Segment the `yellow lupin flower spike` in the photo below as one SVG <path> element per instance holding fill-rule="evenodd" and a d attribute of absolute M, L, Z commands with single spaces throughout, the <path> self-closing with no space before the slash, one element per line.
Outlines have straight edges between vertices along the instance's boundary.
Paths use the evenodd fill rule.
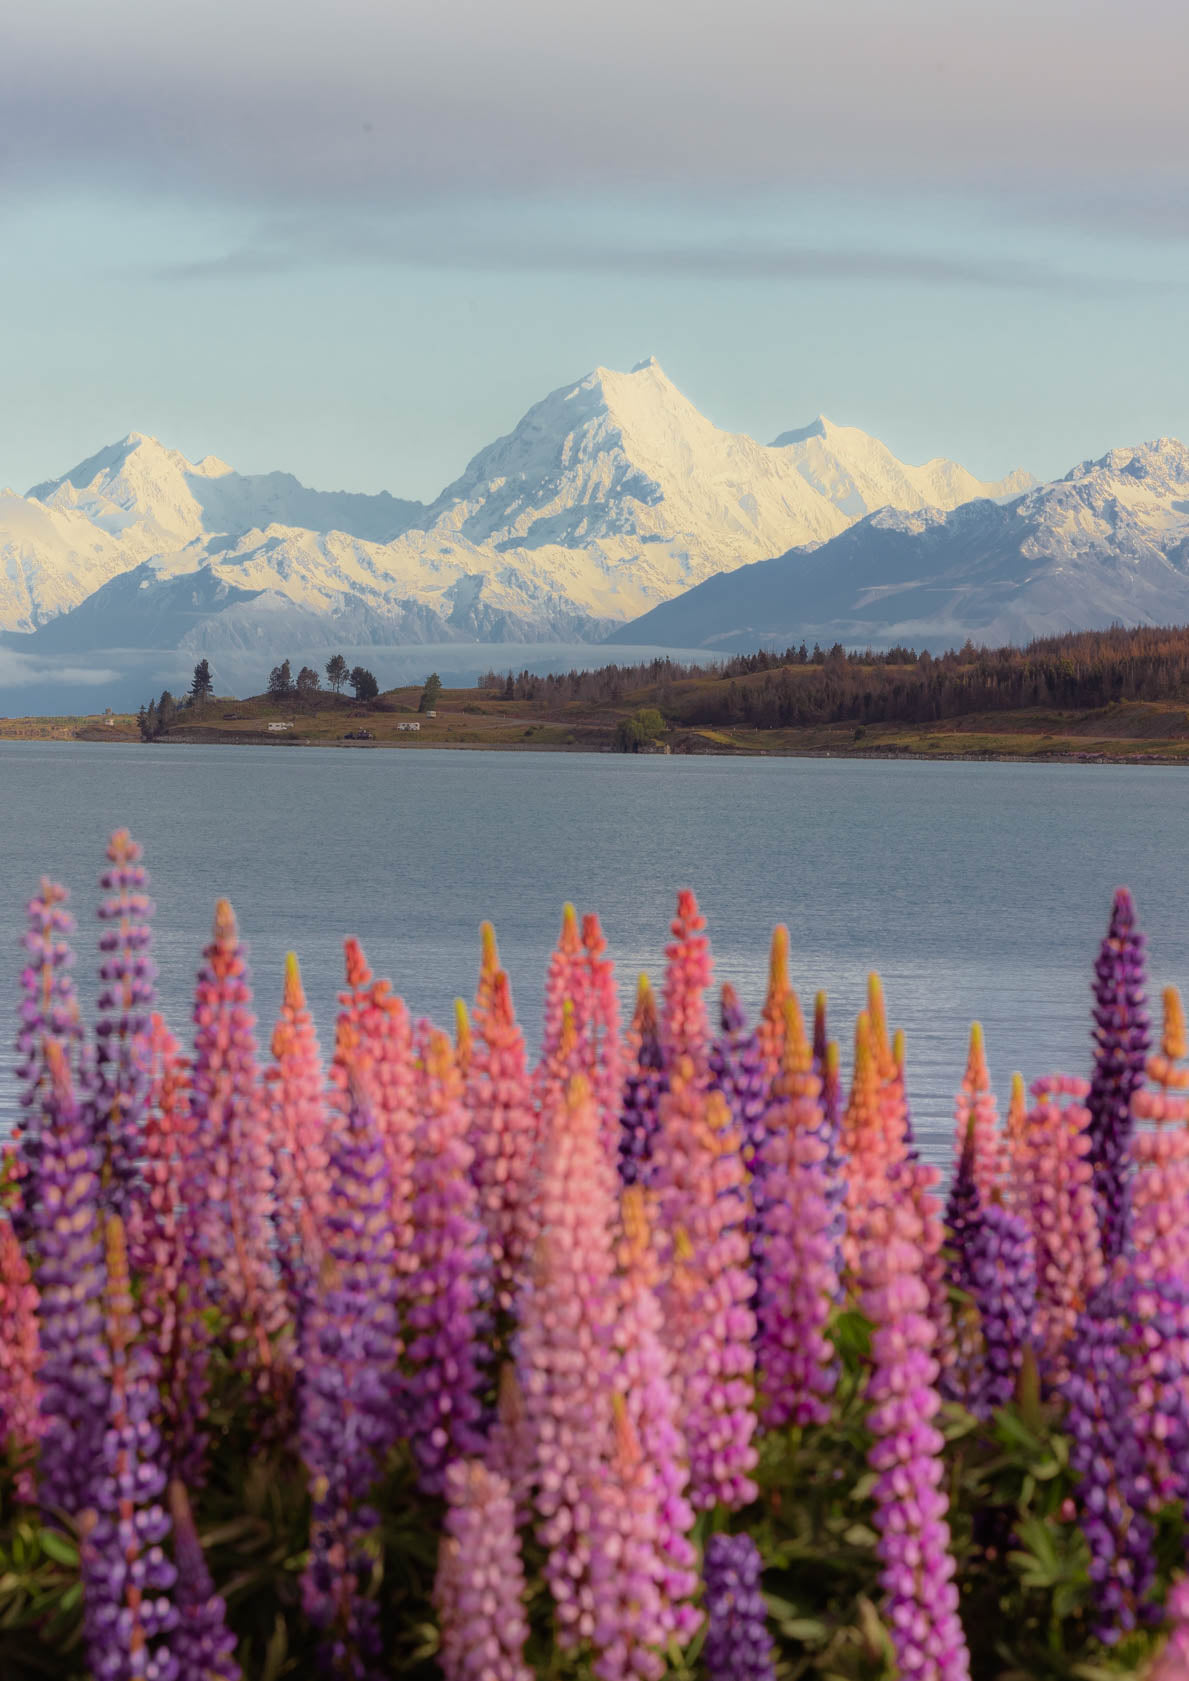
<path fill-rule="evenodd" d="M 1162 1050 L 1165 1057 L 1172 1061 L 1184 1060 L 1189 1053 L 1187 1045 L 1185 1015 L 1179 991 L 1174 985 L 1162 989 L 1163 1013 Z"/>
<path fill-rule="evenodd" d="M 784 1070 L 787 1075 L 806 1074 L 812 1068 L 812 1049 L 807 1037 L 803 1015 L 798 997 L 795 991 L 790 992 L 784 1003 L 785 1042 L 784 1047 Z"/>
<path fill-rule="evenodd" d="M 455 1055 L 460 1071 L 465 1075 L 469 1068 L 473 1049 L 470 1020 L 466 1005 L 462 999 L 456 998 L 454 1007 L 455 1013 Z"/>
<path fill-rule="evenodd" d="M 298 959 L 295 953 L 290 952 L 286 955 L 284 972 L 283 1001 L 285 1006 L 295 1009 L 301 1009 L 306 1002 L 301 979 Z"/>
<path fill-rule="evenodd" d="M 870 1029 L 870 1044 L 880 1079 L 888 1078 L 894 1071 L 888 1037 L 886 1009 L 882 982 L 878 973 L 873 971 L 868 974 L 867 993 L 867 1013 Z"/>
<path fill-rule="evenodd" d="M 989 1087 L 989 1072 L 986 1059 L 984 1034 L 980 1023 L 976 1021 L 971 1025 L 968 1058 L 966 1072 L 966 1079 L 972 1091 L 983 1091 Z"/>
<path fill-rule="evenodd" d="M 569 954 L 579 953 L 582 949 L 581 933 L 575 908 L 572 903 L 567 902 L 563 908 L 562 927 L 559 942 L 559 950 Z"/>

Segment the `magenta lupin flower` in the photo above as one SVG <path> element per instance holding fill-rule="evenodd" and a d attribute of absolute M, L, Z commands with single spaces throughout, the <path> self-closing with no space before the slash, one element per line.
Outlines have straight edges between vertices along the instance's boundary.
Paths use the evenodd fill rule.
<path fill-rule="evenodd" d="M 350 1087 L 348 1112 L 331 1139 L 330 1189 L 321 1275 L 302 1318 L 299 1402 L 299 1445 L 309 1476 L 312 1503 L 310 1557 L 302 1582 L 305 1613 L 323 1635 L 323 1663 L 330 1675 L 356 1681 L 374 1673 L 380 1654 L 378 1612 L 373 1596 L 374 1557 L 370 1543 L 380 1519 L 370 1503 L 384 1457 L 399 1433 L 397 1366 L 400 1350 L 392 1228 L 387 1214 L 388 1182 L 382 1143 L 361 1081 Z"/>
<path fill-rule="evenodd" d="M 241 1681 L 241 1670 L 235 1658 L 236 1640 L 227 1627 L 225 1601 L 215 1591 L 195 1526 L 185 1486 L 175 1479 L 168 1487 L 177 1577 L 173 1596 L 178 1617 L 172 1643 L 177 1666 L 176 1681 Z"/>
<path fill-rule="evenodd" d="M 1189 1681 L 1189 1579 L 1181 1576 L 1170 1589 L 1166 1607 L 1167 1637 L 1160 1651 L 1144 1674 L 1144 1681 Z"/>
<path fill-rule="evenodd" d="M 661 1045 L 668 1067 L 680 1058 L 689 1058 L 701 1081 L 706 1078 L 711 1037 L 705 994 L 711 982 L 712 966 L 709 941 L 705 934 L 706 923 L 692 891 L 683 888 L 678 894 L 676 914 L 671 924 L 672 941 L 666 947 L 666 964 L 661 1017 Z"/>
<path fill-rule="evenodd" d="M 95 1681 L 177 1681 L 178 1669 L 170 1638 L 177 1615 L 170 1594 L 177 1572 L 162 1548 L 171 1527 L 161 1502 L 165 1484 L 160 1437 L 153 1421 L 158 1408 L 153 1357 L 139 1339 L 139 1327 L 133 1303 L 122 1220 L 118 1214 L 107 1215 L 105 1234 L 106 1268 L 105 1338 L 110 1376 L 108 1415 L 94 1491 L 94 1508 L 83 1520 L 80 1558 L 84 1595 L 84 1625 L 89 1667 Z"/>
<path fill-rule="evenodd" d="M 248 968 L 230 903 L 221 899 L 216 905 L 213 934 L 197 979 L 194 1014 L 196 1028 L 191 1083 L 194 1148 L 187 1162 L 187 1201 L 196 1214 L 196 1236 L 211 1302 L 221 1310 L 233 1338 L 263 1385 L 270 1387 L 278 1370 L 277 1337 L 286 1323 L 287 1307 L 275 1258 L 273 1173 L 266 1110 L 258 1081 Z"/>
<path fill-rule="evenodd" d="M 148 876 L 140 861 L 143 850 L 123 828 L 112 835 L 107 850 L 109 866 L 99 879 L 104 895 L 97 912 L 103 928 L 99 938 L 101 986 L 95 1023 L 96 1056 L 89 1097 L 103 1160 L 103 1173 L 109 1205 L 126 1212 L 144 1149 L 145 1112 L 149 1086 L 151 1054 L 150 1028 L 156 970 L 150 954 L 152 903 L 147 894 Z"/>
<path fill-rule="evenodd" d="M 31 1214 L 41 1325 L 42 1428 L 38 1488 L 41 1505 L 76 1516 L 94 1506 L 107 1420 L 110 1379 L 110 1352 L 104 1336 L 105 1264 L 100 1200 L 99 1159 L 91 1127 L 74 1096 L 62 1044 L 50 1040 L 45 1050 L 52 1087 L 46 1099 L 38 1177 L 38 1199 Z"/>
<path fill-rule="evenodd" d="M 956 1157 L 966 1150 L 969 1142 L 970 1157 L 969 1172 L 980 1203 L 988 1205 L 1002 1183 L 1003 1153 L 998 1126 L 998 1111 L 991 1087 L 982 1026 L 976 1022 L 971 1028 L 968 1058 L 962 1083 L 956 1096 L 954 1109 Z"/>
<path fill-rule="evenodd" d="M 446 1512 L 434 1591 L 441 1632 L 438 1659 L 444 1681 L 532 1681 L 532 1673 L 523 1656 L 528 1627 L 524 1606 L 525 1583 L 512 1496 L 505 1480 L 477 1459 L 452 1463 L 445 1475 Z"/>
<path fill-rule="evenodd" d="M 1018 1152 L 1017 1167 L 1025 1180 L 1019 1191 L 1020 1206 L 1027 1210 L 1035 1256 L 1037 1296 L 1037 1354 L 1049 1382 L 1060 1385 L 1067 1373 L 1066 1350 L 1078 1318 L 1105 1277 L 1090 1165 L 1089 1113 L 1084 1103 L 1089 1083 L 1069 1076 L 1051 1076 L 1033 1083 L 1034 1106 L 1027 1118 L 1027 1131 Z"/>
<path fill-rule="evenodd" d="M 702 1510 L 719 1501 L 734 1508 L 755 1498 L 756 1486 L 750 1475 L 755 1465 L 754 1351 L 755 1317 L 750 1303 L 754 1290 L 746 1231 L 745 1176 L 738 1137 L 722 1094 L 703 1090 L 694 1062 L 683 1056 L 670 1069 L 670 1089 L 661 1103 L 661 1132 L 656 1155 L 660 1234 L 664 1245 L 661 1297 L 666 1339 L 673 1358 L 678 1411 L 689 1449 L 692 1504 Z"/>
<path fill-rule="evenodd" d="M 81 1019 L 71 971 L 75 960 L 69 941 L 76 924 L 66 908 L 70 893 L 64 888 L 43 877 L 39 892 L 27 905 L 27 928 L 21 942 L 28 959 L 21 975 L 22 998 L 18 1011 L 15 1068 L 22 1116 L 16 1131 L 19 1147 L 19 1175 L 25 1182 L 20 1206 L 15 1211 L 18 1236 L 24 1241 L 29 1232 L 29 1217 L 38 1199 L 37 1181 L 43 1108 L 53 1084 L 47 1063 L 46 1046 L 52 1042 L 62 1049 L 66 1073 L 73 1079 L 82 1038 Z"/>
<path fill-rule="evenodd" d="M 547 968 L 541 1053 L 533 1080 L 535 1099 L 542 1108 L 552 1106 L 564 1093 L 570 1079 L 577 1074 L 586 1074 L 589 1067 L 588 1047 L 591 1021 L 590 973 L 577 916 L 572 903 L 564 906 L 561 933 Z"/>
<path fill-rule="evenodd" d="M 889 1201 L 874 1206 L 868 1214 L 860 1247 L 860 1307 L 872 1326 L 871 1373 L 867 1387 L 868 1425 L 874 1440 L 867 1461 L 878 1476 L 872 1493 L 886 1604 L 885 1619 L 903 1681 L 966 1681 L 971 1665 L 959 1616 L 941 1454 L 943 1440 L 933 1421 L 939 1406 L 928 1293 L 922 1274 L 923 1225 L 911 1202 L 896 1194 L 898 1173 L 892 1173 Z"/>
<path fill-rule="evenodd" d="M 467 1140 L 469 1117 L 462 1099 L 462 1082 L 448 1037 L 434 1029 L 423 1034 L 419 1076 L 419 1119 L 413 1175 L 413 1221 L 416 1268 L 409 1279 L 406 1312 L 410 1432 L 423 1490 L 436 1494 L 443 1488 L 445 1468 L 452 1460 L 479 1455 L 483 1446 L 481 1423 L 486 1304 L 490 1295 L 490 1272 L 475 1186 L 470 1176 L 472 1153 Z"/>
<path fill-rule="evenodd" d="M 826 1329 L 840 1290 L 840 1250 L 834 1236 L 821 1089 L 797 1000 L 792 994 L 787 1000 L 782 1073 L 777 1080 L 777 1095 L 768 1113 L 763 1159 L 765 1193 L 758 1230 L 757 1353 L 762 1400 L 761 1421 L 767 1429 L 826 1422 L 837 1377 L 837 1361 Z"/>
<path fill-rule="evenodd" d="M 590 1571 L 592 1501 L 609 1459 L 614 1202 L 612 1172 L 601 1142 L 600 1119 L 586 1080 L 579 1075 L 571 1082 L 564 1103 L 550 1115 L 537 1195 L 541 1233 L 520 1300 L 516 1356 L 524 1413 L 535 1444 L 535 1497 L 539 1539 L 548 1552 L 544 1572 L 554 1603 L 560 1644 L 567 1650 L 593 1635 L 595 1623 Z"/>
<path fill-rule="evenodd" d="M 1138 929 L 1131 894 L 1122 888 L 1115 893 L 1110 922 L 1095 965 L 1094 994 L 1094 1021 L 1095 1065 L 1087 1099 L 1089 1151 L 1104 1259 L 1108 1265 L 1123 1251 L 1127 1237 L 1129 1189 L 1129 1144 L 1133 1128 L 1131 1100 L 1142 1085 L 1150 1039 L 1145 993 L 1144 935 Z"/>
<path fill-rule="evenodd" d="M 1029 1230 L 1023 1219 L 997 1201 L 982 1209 L 966 1249 L 968 1287 L 977 1311 L 982 1340 L 982 1358 L 976 1382 L 967 1395 L 967 1404 L 977 1417 L 988 1418 L 999 1408 L 1008 1404 L 1015 1394 L 1025 1355 L 1032 1342 L 1036 1299 L 1035 1263 Z"/>
<path fill-rule="evenodd" d="M 624 1061 L 620 1030 L 619 1002 L 613 963 L 607 956 L 607 943 L 596 914 L 587 912 L 582 919 L 582 939 L 587 971 L 587 981 L 590 1010 L 586 1049 L 587 1072 L 591 1080 L 592 1092 L 602 1120 L 605 1147 L 613 1156 L 617 1148 L 620 1104 L 624 1075 Z"/>
<path fill-rule="evenodd" d="M 504 1313 L 510 1312 L 535 1231 L 531 1180 L 539 1135 L 524 1040 L 515 1016 L 507 973 L 498 968 L 489 984 L 486 1006 L 478 1021 L 466 1092 L 469 1117 L 468 1144 L 473 1153 L 472 1174 L 478 1197 L 478 1206 L 491 1254 L 496 1305 Z"/>
<path fill-rule="evenodd" d="M 17 1496 L 26 1503 L 34 1498 L 34 1483 L 29 1469 L 35 1445 L 42 1430 L 40 1381 L 41 1348 L 38 1324 L 39 1299 L 27 1258 L 18 1239 L 8 1212 L 0 1207 L 0 1462 L 8 1458 L 18 1466 Z"/>

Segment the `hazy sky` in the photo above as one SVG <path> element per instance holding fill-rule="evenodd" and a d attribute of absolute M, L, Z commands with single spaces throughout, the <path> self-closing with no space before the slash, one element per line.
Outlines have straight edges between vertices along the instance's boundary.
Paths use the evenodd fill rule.
<path fill-rule="evenodd" d="M 41 0 L 6 17 L 0 73 L 0 480 L 21 490 L 135 428 L 198 456 L 213 451 L 248 472 L 284 466 L 312 484 L 429 497 L 534 400 L 601 362 L 624 368 L 650 354 L 715 422 L 766 439 L 821 412 L 875 432 L 911 461 L 946 452 L 987 477 L 1021 464 L 1046 477 L 1115 444 L 1189 431 L 1189 13 L 1175 0 L 625 0 L 578 8 L 551 0 L 334 0 Z"/>

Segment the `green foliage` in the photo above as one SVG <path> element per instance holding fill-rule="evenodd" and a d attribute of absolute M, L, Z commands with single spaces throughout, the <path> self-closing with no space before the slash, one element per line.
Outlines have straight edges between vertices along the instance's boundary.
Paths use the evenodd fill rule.
<path fill-rule="evenodd" d="M 356 700 L 365 704 L 373 700 L 379 695 L 379 685 L 374 673 L 358 664 L 350 673 L 350 681 Z"/>
<path fill-rule="evenodd" d="M 268 678 L 268 690 L 269 696 L 275 699 L 287 698 L 292 693 L 293 685 L 290 663 L 287 658 L 279 665 L 273 668 Z"/>
<path fill-rule="evenodd" d="M 654 708 L 645 708 L 618 722 L 615 735 L 615 747 L 622 752 L 633 752 L 664 735 L 667 730 L 667 725 L 661 712 Z"/>
<path fill-rule="evenodd" d="M 442 689 L 442 685 L 439 675 L 435 672 L 428 677 L 421 695 L 418 708 L 419 712 L 424 713 L 436 708 Z"/>
<path fill-rule="evenodd" d="M 333 692 L 339 694 L 348 680 L 349 673 L 345 658 L 340 654 L 335 654 L 328 660 L 324 669 L 328 683 Z"/>
<path fill-rule="evenodd" d="M 213 691 L 213 682 L 208 661 L 204 657 L 194 667 L 190 693 L 196 703 L 201 705 Z"/>

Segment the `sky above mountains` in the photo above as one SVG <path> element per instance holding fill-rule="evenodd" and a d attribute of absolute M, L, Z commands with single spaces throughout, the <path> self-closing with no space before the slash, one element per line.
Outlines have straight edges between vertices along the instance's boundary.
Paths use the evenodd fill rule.
<path fill-rule="evenodd" d="M 107 438 L 138 428 L 168 438 L 194 459 L 214 449 L 248 472 L 283 466 L 315 484 L 427 498 L 541 394 L 601 362 L 626 366 L 653 352 L 716 424 L 767 440 L 822 411 L 877 434 L 910 462 L 948 453 L 989 478 L 1022 463 L 1045 479 L 1116 444 L 1189 431 L 1184 331 L 1189 298 L 1189 129 L 1183 120 L 1189 25 L 1175 0 L 1135 0 L 1125 20 L 1109 0 L 949 0 L 607 0 L 593 13 L 534 0 L 258 0 L 163 8 L 153 0 L 45 0 L 9 21 L 0 73 L 0 388 L 0 481 L 22 489 Z"/>

